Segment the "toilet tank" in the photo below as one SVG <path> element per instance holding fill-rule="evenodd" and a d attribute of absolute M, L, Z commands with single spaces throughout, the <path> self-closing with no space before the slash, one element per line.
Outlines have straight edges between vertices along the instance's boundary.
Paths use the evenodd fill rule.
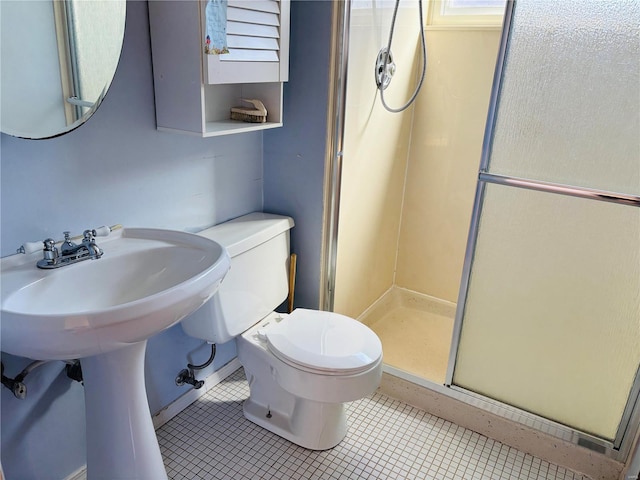
<path fill-rule="evenodd" d="M 231 267 L 213 298 L 191 315 L 181 322 L 182 328 L 188 335 L 205 340 L 211 343 L 223 343 L 237 336 L 258 322 L 270 313 L 286 299 L 288 294 L 289 244 L 289 231 L 294 225 L 293 218 L 265 213 L 252 213 L 201 231 L 199 235 L 214 240 L 226 248 L 231 258 Z"/>

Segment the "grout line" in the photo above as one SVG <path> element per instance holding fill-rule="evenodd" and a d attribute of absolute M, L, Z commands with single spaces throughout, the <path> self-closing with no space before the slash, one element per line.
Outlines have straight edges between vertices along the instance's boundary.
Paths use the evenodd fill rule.
<path fill-rule="evenodd" d="M 348 404 L 349 430 L 344 440 L 331 450 L 311 451 L 293 444 L 243 418 L 241 403 L 250 394 L 243 369 L 239 369 L 189 407 L 174 420 L 167 422 L 158 432 L 168 474 L 171 479 L 235 480 L 260 478 L 313 480 L 388 479 L 431 478 L 435 479 L 470 480 L 508 479 L 515 475 L 521 480 L 589 480 L 585 477 L 539 459 L 379 393 Z M 188 417 L 194 424 L 185 422 Z M 194 425 L 203 427 L 196 430 Z"/>

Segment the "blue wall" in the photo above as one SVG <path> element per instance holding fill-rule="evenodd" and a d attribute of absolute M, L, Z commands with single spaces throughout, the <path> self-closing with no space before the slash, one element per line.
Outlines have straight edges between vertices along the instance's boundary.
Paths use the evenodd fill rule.
<path fill-rule="evenodd" d="M 291 250 L 298 255 L 298 267 L 295 303 L 296 307 L 319 308 L 323 202 L 323 187 L 327 129 L 327 116 L 330 60 L 331 23 L 333 2 L 328 0 L 320 1 L 294 0 L 291 5 L 291 35 L 290 80 L 284 89 L 284 128 L 265 132 L 264 143 L 264 210 L 293 216 L 296 224 L 291 234 Z"/>
<path fill-rule="evenodd" d="M 252 211 L 261 210 L 263 205 L 262 134 L 258 133 L 208 139 L 158 132 L 156 128 L 148 19 L 146 2 L 130 1 L 127 5 L 126 39 L 116 77 L 102 106 L 84 126 L 64 136 L 52 140 L 32 141 L 1 135 L 0 248 L 2 256 L 11 255 L 20 244 L 49 237 L 60 238 L 63 230 L 79 233 L 86 228 L 120 223 L 126 226 L 144 226 L 194 231 Z M 34 371 L 26 380 L 29 392 L 26 400 L 18 400 L 5 388 L 1 388 L 1 461 L 8 479 L 62 479 L 85 464 L 84 402 L 83 387 L 65 377 L 63 362 L 54 362 Z M 147 386 L 151 411 L 156 412 L 188 390 L 174 385 L 174 378 L 189 360 L 199 364 L 208 358 L 209 348 L 200 341 L 186 336 L 178 325 L 150 339 L 147 352 Z M 231 342 L 220 347 L 216 361 L 203 377 L 235 357 L 235 345 Z M 2 354 L 7 374 L 14 377 L 31 360 Z"/>
<path fill-rule="evenodd" d="M 81 128 L 62 137 L 41 141 L 22 140 L 2 135 L 0 141 L 0 255 L 11 255 L 22 242 L 61 237 L 62 230 L 78 233 L 87 228 L 120 223 L 126 226 L 143 226 L 195 231 L 252 211 L 264 210 L 293 216 L 297 224 L 292 233 L 292 250 L 299 254 L 296 305 L 314 308 L 318 306 L 322 223 L 324 167 L 332 1 L 293 0 L 291 10 L 290 82 L 285 85 L 284 112 L 285 127 L 263 133 L 255 133 L 205 139 L 156 131 L 147 2 L 127 1 L 127 27 L 121 62 L 108 95 L 96 114 Z M 26 400 L 16 400 L 6 388 L 0 389 L 1 461 L 9 479 L 62 479 L 85 464 L 84 399 L 83 386 L 66 378 L 63 362 L 52 362 L 32 372 L 26 381 L 29 392 Z M 174 378 L 187 362 L 200 363 L 207 359 L 210 347 L 185 335 L 178 324 L 148 341 L 146 364 L 146 384 L 151 412 L 157 412 L 185 392 L 188 387 L 175 387 Z M 216 360 L 200 379 L 236 357 L 234 343 L 219 346 Z M 14 376 L 31 361 L 2 353 L 7 375 Z"/>

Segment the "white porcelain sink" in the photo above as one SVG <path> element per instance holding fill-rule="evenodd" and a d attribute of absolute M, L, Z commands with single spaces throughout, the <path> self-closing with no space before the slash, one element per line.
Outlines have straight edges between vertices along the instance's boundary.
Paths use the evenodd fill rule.
<path fill-rule="evenodd" d="M 35 262 L 43 256 L 41 252 L 7 257 L 0 260 L 1 300 L 0 345 L 3 352 L 30 358 L 47 360 L 80 358 L 83 372 L 87 425 L 87 475 L 89 479 L 149 478 L 154 480 L 166 477 L 148 407 L 144 382 L 144 356 L 147 338 L 173 325 L 205 303 L 215 293 L 230 265 L 229 255 L 218 243 L 203 237 L 182 232 L 152 229 L 120 229 L 96 241 L 105 254 L 100 258 L 49 270 L 38 269 Z"/>
<path fill-rule="evenodd" d="M 120 229 L 97 242 L 104 252 L 103 257 L 51 270 L 37 269 L 35 263 L 43 254 L 16 255 L 2 259 L 1 291 L 2 295 L 1 350 L 9 353 L 35 359 L 73 359 L 104 353 L 143 340 L 171 326 L 203 304 L 212 296 L 229 267 L 229 256 L 220 245 L 206 238 L 182 232 L 151 229 Z"/>

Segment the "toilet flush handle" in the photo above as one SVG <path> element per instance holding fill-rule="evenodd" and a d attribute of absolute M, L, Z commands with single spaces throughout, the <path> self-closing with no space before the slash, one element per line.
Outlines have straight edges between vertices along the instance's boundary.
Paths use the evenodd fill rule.
<path fill-rule="evenodd" d="M 257 335 L 258 340 L 266 342 L 267 340 L 267 333 L 265 329 L 258 329 L 256 333 L 257 333 L 256 337 Z"/>

